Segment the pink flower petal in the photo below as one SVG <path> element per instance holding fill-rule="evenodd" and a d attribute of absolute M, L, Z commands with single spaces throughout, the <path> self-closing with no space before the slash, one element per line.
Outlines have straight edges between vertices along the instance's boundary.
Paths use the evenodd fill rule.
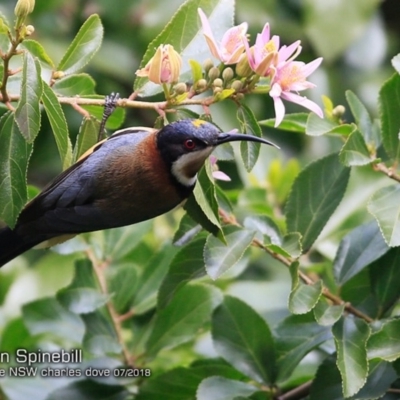
<path fill-rule="evenodd" d="M 282 46 L 278 53 L 279 55 L 278 61 L 278 65 L 283 62 L 284 62 L 290 57 L 291 57 L 294 52 L 300 47 L 300 51 L 301 49 L 300 45 L 301 41 L 299 40 L 295 42 L 288 46 Z"/>
<path fill-rule="evenodd" d="M 205 35 L 206 39 L 207 42 L 213 56 L 218 59 L 221 60 L 221 56 L 218 47 L 217 43 L 214 38 L 211 27 L 209 23 L 208 19 L 205 14 L 201 8 L 198 8 L 198 13 L 200 17 L 204 35 Z"/>
<path fill-rule="evenodd" d="M 213 175 L 214 179 L 225 181 L 231 181 L 231 179 L 228 175 L 223 172 L 218 170 L 219 171 L 216 171 L 212 172 L 212 177 Z"/>
<path fill-rule="evenodd" d="M 301 106 L 306 108 L 313 112 L 321 118 L 323 118 L 323 112 L 321 108 L 314 102 L 303 96 L 298 95 L 294 93 L 287 92 L 283 92 L 281 96 L 281 98 L 282 98 L 293 103 L 295 103 L 301 105 Z"/>
<path fill-rule="evenodd" d="M 285 114 L 285 107 L 281 98 L 279 97 L 273 97 L 274 102 L 275 116 L 276 116 L 274 125 L 275 127 L 279 126 L 283 119 Z"/>
<path fill-rule="evenodd" d="M 302 68 L 304 76 L 307 77 L 311 74 L 318 68 L 324 58 L 320 57 L 307 64 Z"/>

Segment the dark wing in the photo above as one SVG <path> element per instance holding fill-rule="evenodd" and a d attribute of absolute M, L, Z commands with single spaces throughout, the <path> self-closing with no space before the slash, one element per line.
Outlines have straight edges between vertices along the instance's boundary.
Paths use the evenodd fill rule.
<path fill-rule="evenodd" d="M 97 144 L 89 151 L 85 153 L 79 161 L 63 172 L 59 176 L 25 207 L 20 216 L 16 229 L 19 234 L 26 235 L 42 235 L 48 237 L 53 237 L 62 234 L 73 234 L 110 228 L 114 224 L 109 215 L 98 208 L 95 203 L 98 195 L 96 191 L 99 181 L 107 168 L 107 160 L 118 155 L 118 152 L 134 149 L 137 144 L 154 130 L 125 129 L 117 132 L 104 141 Z M 102 193 L 105 197 L 108 193 Z"/>

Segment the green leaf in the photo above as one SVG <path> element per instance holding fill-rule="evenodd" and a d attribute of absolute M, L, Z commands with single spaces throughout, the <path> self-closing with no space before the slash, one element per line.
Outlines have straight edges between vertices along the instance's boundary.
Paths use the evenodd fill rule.
<path fill-rule="evenodd" d="M 379 107 L 383 145 L 385 150 L 392 159 L 397 162 L 400 160 L 400 143 L 399 139 L 400 123 L 400 114 L 398 111 L 400 107 L 400 75 L 396 73 L 388 80 L 384 84 L 381 88 L 379 95 Z"/>
<path fill-rule="evenodd" d="M 349 167 L 353 166 L 357 166 L 368 165 L 373 161 L 367 147 L 363 137 L 359 130 L 355 129 L 349 136 L 346 142 L 342 148 L 339 155 L 339 159 L 344 165 Z"/>
<path fill-rule="evenodd" d="M 138 280 L 137 285 L 138 289 L 133 302 L 132 307 L 136 315 L 144 313 L 155 307 L 157 303 L 157 296 L 161 296 L 161 292 L 165 283 L 164 277 L 165 278 L 172 259 L 175 256 L 177 249 L 171 246 L 168 246 L 163 249 L 160 249 L 154 256 L 150 258 L 148 263 L 145 265 L 142 273 Z M 159 307 L 161 304 L 159 298 L 158 300 Z"/>
<path fill-rule="evenodd" d="M 223 377 L 218 376 L 215 376 L 204 379 L 199 386 L 197 392 L 196 400 L 236 400 L 242 396 L 246 398 L 254 393 L 258 391 L 258 388 L 249 384 L 235 380 L 227 379 Z"/>
<path fill-rule="evenodd" d="M 273 244 L 280 245 L 282 244 L 281 234 L 279 229 L 275 222 L 269 217 L 264 215 L 247 216 L 244 221 L 244 226 L 249 230 L 255 231 L 259 240 L 264 242 L 265 236 L 269 242 Z"/>
<path fill-rule="evenodd" d="M 203 228 L 221 238 L 223 234 L 220 223 L 218 210 L 219 210 L 216 196 L 215 185 L 212 177 L 211 166 L 208 160 L 199 173 L 197 181 L 192 195 L 188 199 L 184 207 L 192 219 L 201 224 Z"/>
<path fill-rule="evenodd" d="M 396 247 L 391 249 L 382 257 L 370 265 L 370 279 L 373 292 L 376 296 L 380 305 L 380 313 L 381 315 L 387 311 L 395 302 L 400 296 L 399 286 L 400 278 L 400 248 Z"/>
<path fill-rule="evenodd" d="M 269 328 L 264 319 L 245 303 L 238 299 L 230 296 L 225 296 L 224 300 L 220 306 L 215 310 L 212 319 L 212 334 L 215 351 L 221 356 L 241 372 L 260 383 L 269 385 L 274 383 L 276 379 L 277 371 L 275 363 L 275 348 L 274 341 Z"/>
<path fill-rule="evenodd" d="M 258 137 L 262 137 L 262 131 L 253 112 L 247 105 L 241 104 L 237 112 L 237 118 L 239 122 L 241 130 L 241 133 L 252 135 Z M 250 172 L 254 166 L 257 161 L 259 155 L 260 149 L 260 143 L 253 142 L 241 141 L 240 146 L 241 154 L 244 165 L 247 171 Z"/>
<path fill-rule="evenodd" d="M 100 47 L 102 42 L 104 30 L 100 19 L 97 14 L 92 14 L 84 23 L 70 45 L 56 69 L 65 73 L 63 74 L 72 74 L 83 68 L 93 57 Z"/>
<path fill-rule="evenodd" d="M 384 238 L 388 246 L 393 247 L 400 245 L 400 222 L 399 218 L 400 212 L 400 185 L 396 184 L 396 185 L 385 187 L 380 189 L 374 193 L 369 202 L 367 207 L 369 212 L 376 218 Z"/>
<path fill-rule="evenodd" d="M 279 126 L 275 128 L 275 118 L 259 121 L 260 126 L 265 126 L 281 130 L 299 133 L 305 133 L 307 120 L 309 113 L 294 113 L 292 114 L 287 114 Z"/>
<path fill-rule="evenodd" d="M 215 375 L 227 378 L 235 378 L 240 379 L 241 375 L 231 367 L 220 361 L 219 363 L 206 363 L 192 366 L 188 368 L 179 367 L 145 380 L 145 381 L 140 387 L 139 393 L 135 400 L 158 400 L 162 398 L 164 400 L 185 400 L 195 398 L 197 389 L 202 380 L 208 377 Z"/>
<path fill-rule="evenodd" d="M 13 228 L 20 212 L 27 200 L 26 176 L 28 163 L 32 150 L 32 145 L 27 143 L 19 131 L 18 127 L 15 123 L 12 112 L 7 112 L 0 120 L 0 218 L 5 221 L 7 225 Z"/>
<path fill-rule="evenodd" d="M 392 362 L 399 358 L 400 358 L 400 339 L 399 335 L 400 329 L 400 320 L 398 319 L 393 320 L 385 321 L 379 330 L 379 331 L 373 333 L 368 341 L 368 358 L 371 359 L 375 358 L 379 358 L 386 361 Z"/>
<path fill-rule="evenodd" d="M 318 323 L 323 326 L 330 326 L 334 324 L 342 315 L 345 309 L 345 305 L 330 305 L 325 298 L 321 296 L 318 302 L 313 310 L 315 318 Z"/>
<path fill-rule="evenodd" d="M 305 356 L 309 352 L 332 337 L 330 328 L 316 324 L 312 313 L 302 315 L 292 315 L 288 317 L 280 323 L 275 330 L 275 335 L 278 352 L 278 358 L 277 365 L 279 372 L 279 377 L 278 381 L 282 381 L 288 379 L 296 367 Z"/>
<path fill-rule="evenodd" d="M 352 91 L 348 90 L 346 92 L 346 98 L 356 122 L 359 131 L 367 144 L 373 143 L 372 125 L 372 121 L 371 117 L 368 112 L 367 108 L 365 106 L 355 94 Z"/>
<path fill-rule="evenodd" d="M 305 314 L 314 308 L 318 301 L 321 295 L 322 291 L 322 281 L 318 281 L 311 285 L 308 285 L 301 282 L 298 275 L 299 263 L 294 261 L 290 267 L 290 271 L 292 279 L 292 289 L 289 298 L 289 310 L 294 314 Z"/>
<path fill-rule="evenodd" d="M 370 335 L 370 328 L 366 322 L 360 319 L 347 316 L 340 319 L 336 322 L 332 329 L 335 341 L 337 352 L 337 364 L 342 378 L 343 386 L 343 393 L 344 397 L 349 397 L 357 393 L 365 384 L 368 374 L 368 366 L 366 346 L 367 341 Z"/>
<path fill-rule="evenodd" d="M 291 257 L 295 258 L 299 257 L 302 253 L 301 239 L 301 235 L 297 232 L 293 232 L 283 236 L 280 245 L 272 244 L 268 244 L 267 247 L 271 250 L 278 254 L 282 255 L 285 257 Z"/>
<path fill-rule="evenodd" d="M 82 341 L 84 333 L 84 324 L 79 316 L 67 310 L 63 307 L 53 298 L 45 298 L 25 304 L 22 308 L 22 310 L 24 321 L 29 330 L 32 335 L 45 334 L 52 334 L 58 337 L 76 344 L 80 344 Z"/>
<path fill-rule="evenodd" d="M 182 246 L 190 242 L 201 230 L 203 228 L 186 213 L 181 219 L 179 225 L 178 230 L 175 232 L 173 240 L 174 245 L 178 246 Z"/>
<path fill-rule="evenodd" d="M 139 68 L 144 68 L 149 61 L 154 55 L 156 49 L 162 44 L 171 44 L 177 52 L 181 54 L 182 58 L 181 80 L 191 79 L 192 72 L 189 62 L 195 53 L 196 61 L 201 64 L 210 57 L 210 52 L 205 39 L 201 31 L 199 18 L 197 10 L 200 8 L 209 16 L 210 23 L 213 27 L 213 33 L 216 40 L 220 40 L 224 32 L 232 27 L 234 14 L 234 0 L 188 0 L 183 3 L 163 30 L 148 46 Z M 142 96 L 150 96 L 162 91 L 162 86 L 148 82 L 147 78 L 137 77 L 134 84 L 134 91 L 139 90 Z"/>
<path fill-rule="evenodd" d="M 158 293 L 158 308 L 161 309 L 167 306 L 177 291 L 185 284 L 190 281 L 204 276 L 206 273 L 204 266 L 203 253 L 206 242 L 206 238 L 203 234 L 201 237 L 195 239 L 184 247 L 180 249 L 171 262 L 167 273 L 162 283 Z"/>
<path fill-rule="evenodd" d="M 189 63 L 192 71 L 192 75 L 193 83 L 196 84 L 196 82 L 203 78 L 203 69 L 200 63 L 195 60 L 189 60 Z"/>
<path fill-rule="evenodd" d="M 306 134 L 310 136 L 321 136 L 330 133 L 339 126 L 338 124 L 326 118 L 322 119 L 315 114 L 311 112 L 308 116 L 306 126 Z"/>
<path fill-rule="evenodd" d="M 42 102 L 50 123 L 62 163 L 63 169 L 68 168 L 72 162 L 72 145 L 69 137 L 68 126 L 61 106 L 56 95 L 50 87 L 43 81 L 43 91 Z"/>
<path fill-rule="evenodd" d="M 239 261 L 247 248 L 251 245 L 255 232 L 249 231 L 245 229 L 232 226 L 227 226 L 223 230 L 226 243 L 224 243 L 213 235 L 208 236 L 204 249 L 204 260 L 207 272 L 210 277 L 215 280 Z"/>
<path fill-rule="evenodd" d="M 113 265 L 113 268 L 108 270 L 107 281 L 108 279 L 108 291 L 112 297 L 112 302 L 117 312 L 121 314 L 127 311 L 128 307 L 132 302 L 138 287 L 137 285 L 138 281 L 137 272 L 136 268 L 130 263 Z"/>
<path fill-rule="evenodd" d="M 100 123 L 94 116 L 89 118 L 84 118 L 81 125 L 76 141 L 73 154 L 73 161 L 76 162 L 85 152 L 96 144 L 98 139 L 99 131 L 100 127 Z"/>
<path fill-rule="evenodd" d="M 310 396 L 310 400 L 338 400 L 343 398 L 342 389 L 342 383 L 340 373 L 335 362 L 334 357 L 328 357 L 321 365 L 318 369 L 317 373 L 311 387 Z M 369 374 L 366 383 L 358 393 L 354 397 L 348 398 L 351 400 L 374 400 L 382 397 L 387 391 L 396 378 L 396 374 L 392 366 L 386 362 L 370 362 Z"/>
<path fill-rule="evenodd" d="M 302 236 L 302 244 L 304 252 L 308 251 L 339 204 L 345 192 L 350 173 L 350 169 L 344 166 L 339 162 L 338 155 L 335 153 L 312 163 L 300 172 L 293 185 L 285 210 L 288 232 L 299 232 Z"/>
<path fill-rule="evenodd" d="M 129 393 L 124 386 L 104 384 L 101 384 L 93 380 L 86 379 L 84 380 L 76 381 L 57 389 L 50 393 L 46 400 L 65 400 L 69 399 L 82 400 L 125 400 L 129 397 Z"/>
<path fill-rule="evenodd" d="M 42 45 L 38 42 L 34 40 L 30 39 L 24 39 L 24 40 L 21 44 L 21 46 L 27 50 L 32 56 L 36 58 L 41 62 L 45 64 L 46 64 L 52 68 L 54 68 L 54 63 L 46 52 Z"/>
<path fill-rule="evenodd" d="M 210 318 L 212 312 L 222 300 L 222 296 L 220 291 L 214 287 L 197 284 L 195 285 L 187 285 L 181 288 L 166 307 L 157 312 L 154 326 L 146 345 L 146 355 L 153 358 L 160 350 L 174 347 L 192 339 Z"/>
<path fill-rule="evenodd" d="M 337 282 L 342 285 L 358 273 L 364 268 L 385 254 L 389 249 L 384 240 L 375 221 L 370 222 L 357 227 L 344 237 L 340 243 L 334 262 L 333 270 Z"/>
<path fill-rule="evenodd" d="M 76 288 L 74 289 L 65 289 L 58 292 L 57 296 L 57 300 L 67 309 L 72 312 L 76 314 L 84 314 L 92 312 L 106 304 L 110 297 L 101 293 L 97 290 L 89 288 Z"/>
<path fill-rule="evenodd" d="M 391 61 L 393 68 L 395 68 L 395 69 L 400 75 L 400 54 L 397 54 L 397 55 L 393 57 Z"/>
<path fill-rule="evenodd" d="M 30 53 L 24 53 L 22 76 L 22 82 L 19 102 L 15 111 L 15 119 L 22 134 L 29 143 L 33 141 L 38 133 L 40 128 L 41 115 L 40 112 L 40 102 L 43 90 L 43 83 L 41 77 L 41 69 L 39 61 L 33 58 Z"/>
<path fill-rule="evenodd" d="M 57 80 L 53 86 L 53 90 L 58 94 L 65 96 L 81 96 L 93 94 L 95 93 L 95 87 L 96 83 L 93 78 L 89 75 L 85 73 L 78 74 L 68 75 L 61 79 Z"/>

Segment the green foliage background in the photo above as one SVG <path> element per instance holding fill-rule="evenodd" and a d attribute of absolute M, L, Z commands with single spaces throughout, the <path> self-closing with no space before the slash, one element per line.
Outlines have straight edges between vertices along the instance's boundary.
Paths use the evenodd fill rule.
<path fill-rule="evenodd" d="M 49 251 L 32 250 L 0 271 L 0 351 L 13 353 L 18 348 L 54 350 L 83 347 L 84 363 L 75 368 L 114 368 L 126 365 L 127 357 L 137 367 L 150 369 L 152 377 L 135 378 L 60 379 L 0 378 L 1 396 L 9 400 L 36 399 L 85 398 L 108 399 L 273 399 L 350 399 L 399 398 L 399 300 L 400 289 L 398 217 L 399 189 L 389 177 L 390 170 L 371 168 L 371 148 L 377 147 L 379 157 L 396 171 L 398 156 L 398 108 L 399 78 L 390 61 L 399 51 L 399 13 L 396 1 L 358 0 L 325 1 L 237 0 L 235 22 L 248 21 L 252 39 L 267 21 L 285 44 L 302 39 L 302 62 L 324 56 L 323 66 L 311 78 L 319 87 L 308 95 L 321 105 L 321 94 L 346 107 L 343 126 L 298 114 L 283 123 L 287 130 L 272 129 L 273 105 L 269 96 L 249 96 L 245 102 L 261 122 L 263 133 L 283 150 L 263 149 L 255 167 L 249 174 L 239 160 L 239 147 L 235 147 L 237 164 L 220 155 L 219 168 L 232 177 L 232 183 L 218 183 L 217 198 L 228 223 L 222 229 L 228 247 L 204 231 L 199 233 L 195 223 L 181 209 L 152 221 L 121 229 L 84 235 Z M 90 95 L 95 81 L 98 95 L 117 91 L 125 98 L 132 92 L 134 75 L 149 44 L 168 22 L 183 1 L 169 1 L 101 0 L 83 1 L 38 1 L 28 21 L 37 29 L 32 38 L 42 44 L 54 63 L 68 66 L 62 56 L 84 22 L 96 12 L 105 28 L 100 50 L 83 70 L 93 78 L 84 85 Z M 54 123 L 43 113 L 30 162 L 28 178 L 31 197 L 69 162 L 59 156 L 60 145 L 51 133 Z M 153 126 L 157 115 L 151 110 L 129 109 L 112 120 L 108 129 L 117 129 L 120 120 L 124 126 Z M 223 129 L 240 128 L 234 104 L 225 102 L 212 106 L 212 117 Z M 95 120 L 82 121 L 82 116 L 68 106 L 63 107 L 73 144 L 80 129 L 96 135 Z M 0 11 L 12 21 L 15 1 L 2 1 Z M 125 316 L 119 336 L 110 317 L 110 311 Z M 46 115 L 51 115 L 52 94 L 44 87 Z M 10 117 L 2 122 L 1 132 L 12 132 L 15 128 Z M 0 134 L 0 156 L 8 150 L 1 144 L 11 142 Z M 95 276 L 103 276 L 108 284 L 106 292 Z M 325 300 L 320 277 L 332 296 Z M 294 260 L 306 251 L 299 261 L 283 265 L 281 260 Z M 303 396 L 296 391 L 304 383 L 307 390 Z M 347 308 L 337 299 L 349 302 L 356 310 Z M 298 106 L 287 105 L 288 111 L 299 112 Z M 24 60 L 40 70 L 33 58 Z M 179 248 L 171 244 L 177 240 L 186 243 Z M 65 95 L 75 95 L 72 84 Z M 208 183 L 205 170 L 199 178 Z M 102 270 L 102 261 L 108 264 L 107 271 Z M 232 226 L 237 221 L 246 228 Z M 364 316 L 377 320 L 370 324 Z M 29 155 L 30 143 L 23 150 Z"/>

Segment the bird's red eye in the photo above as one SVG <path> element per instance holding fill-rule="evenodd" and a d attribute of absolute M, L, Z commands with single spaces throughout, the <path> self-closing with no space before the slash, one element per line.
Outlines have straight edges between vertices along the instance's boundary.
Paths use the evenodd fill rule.
<path fill-rule="evenodd" d="M 195 148 L 196 144 L 195 144 L 194 140 L 190 139 L 186 139 L 188 140 L 185 140 L 184 144 L 185 148 L 189 150 L 193 150 Z"/>

